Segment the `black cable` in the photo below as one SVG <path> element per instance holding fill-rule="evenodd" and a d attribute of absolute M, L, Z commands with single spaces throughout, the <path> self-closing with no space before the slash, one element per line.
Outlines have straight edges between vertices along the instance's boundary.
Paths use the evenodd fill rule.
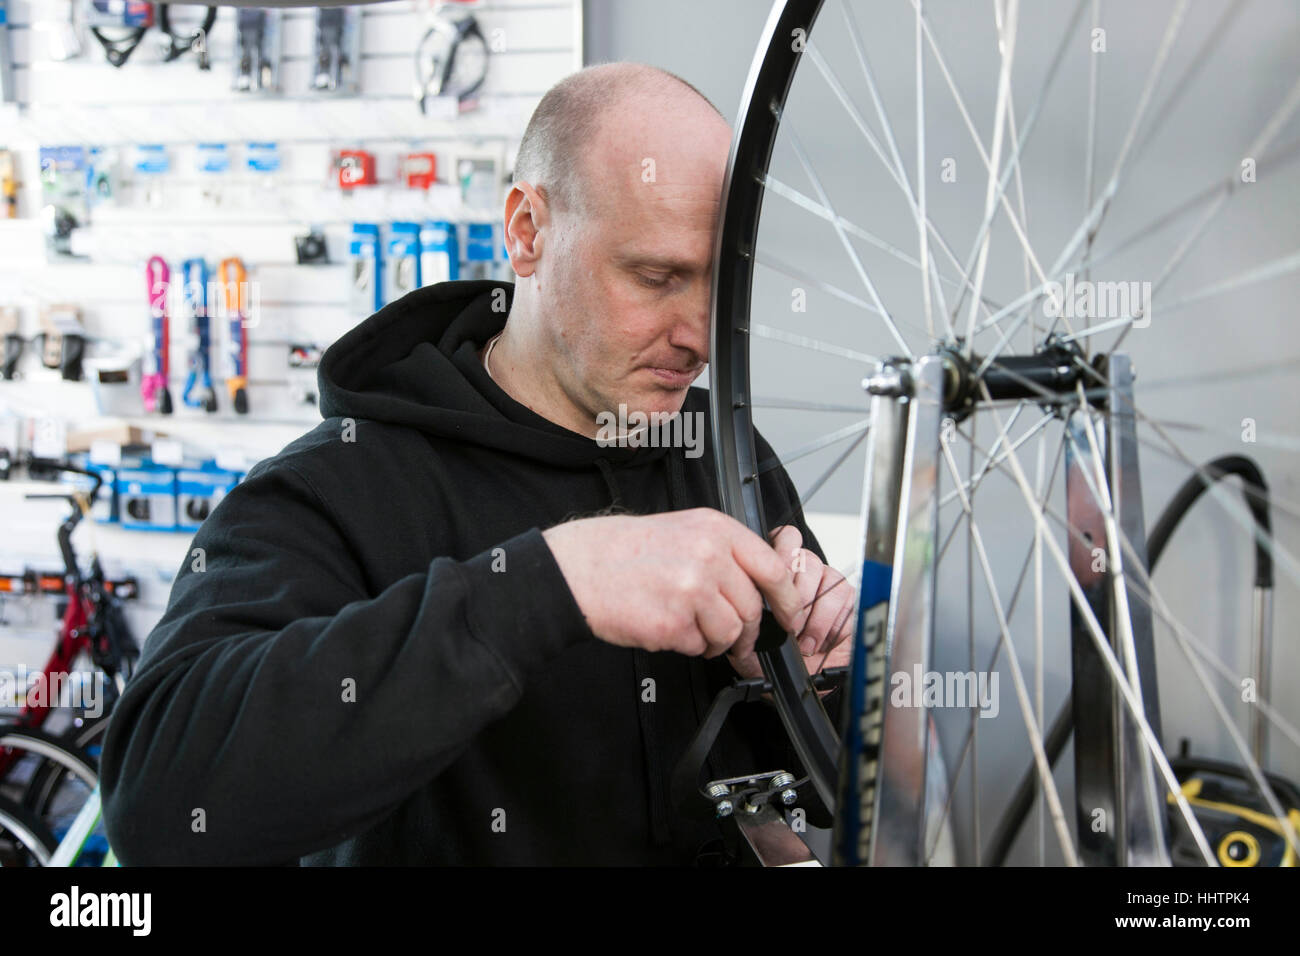
<path fill-rule="evenodd" d="M 169 62 L 178 58 L 198 44 L 199 68 L 203 70 L 211 69 L 207 52 L 207 38 L 215 22 L 217 14 L 217 6 L 207 6 L 203 22 L 198 30 L 186 35 L 173 32 L 171 28 L 169 8 L 172 4 L 162 3 L 158 5 L 158 26 L 168 37 L 169 48 L 164 55 L 164 62 Z"/>
<path fill-rule="evenodd" d="M 1271 522 L 1267 484 L 1257 463 L 1245 456 L 1230 455 L 1215 459 L 1191 475 L 1177 491 L 1152 528 L 1147 540 L 1148 576 L 1153 572 L 1173 533 L 1194 504 L 1211 485 L 1229 476 L 1239 476 L 1243 482 L 1243 494 L 1255 524 L 1255 586 L 1265 588 L 1273 587 L 1273 562 L 1267 542 L 1271 537 Z M 1022 777 L 1000 821 L 985 856 L 984 866 L 1002 866 L 1032 805 L 1037 786 L 1037 769 L 1032 763 Z M 1072 699 L 1067 698 L 1060 708 L 1044 741 L 1044 748 L 1049 764 L 1053 767 L 1073 733 Z"/>

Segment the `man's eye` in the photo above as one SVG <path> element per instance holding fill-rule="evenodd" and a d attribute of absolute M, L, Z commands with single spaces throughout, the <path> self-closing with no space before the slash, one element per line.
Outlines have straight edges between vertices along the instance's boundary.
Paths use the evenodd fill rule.
<path fill-rule="evenodd" d="M 660 288 L 668 284 L 670 277 L 669 275 L 650 275 L 642 273 L 637 273 L 636 276 L 638 281 L 643 285 L 650 288 Z"/>

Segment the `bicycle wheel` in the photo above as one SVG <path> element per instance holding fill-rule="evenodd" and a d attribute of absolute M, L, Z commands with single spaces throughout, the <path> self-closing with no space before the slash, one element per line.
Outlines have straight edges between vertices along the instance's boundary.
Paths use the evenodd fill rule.
<path fill-rule="evenodd" d="M 2 726 L 0 730 L 0 749 L 15 754 L 17 759 L 0 784 L 0 795 L 12 802 L 48 829 L 57 841 L 63 839 L 99 784 L 97 762 L 85 751 L 75 747 L 68 741 L 44 732 L 16 726 Z M 79 865 L 95 865 L 108 848 L 101 824 L 86 842 L 88 851 L 79 860 Z M 38 788 L 32 786 L 39 778 L 46 784 Z"/>
<path fill-rule="evenodd" d="M 1249 43 L 1276 32 L 1286 7 L 1209 9 L 1171 1 L 1166 18 L 1082 0 L 1066 8 L 997 0 L 993 12 L 947 1 L 777 0 L 758 45 L 735 128 L 715 249 L 710 380 L 714 449 L 724 510 L 766 534 L 758 476 L 784 466 L 806 505 L 814 495 L 860 517 L 849 572 L 859 587 L 848 724 L 840 729 L 824 713 L 793 641 L 760 656 L 785 723 L 819 796 L 837 807 L 836 859 L 847 862 L 926 864 L 937 842 L 936 826 L 962 807 L 965 862 L 983 859 L 981 830 L 997 820 L 1028 742 L 1041 791 L 1036 859 L 1047 863 L 1046 827 L 1056 836 L 1054 863 L 1169 863 L 1167 805 L 1193 830 L 1203 860 L 1216 862 L 1164 752 L 1154 635 L 1171 639 L 1289 843 L 1300 840 L 1205 670 L 1237 676 L 1176 614 L 1147 571 L 1138 448 L 1202 476 L 1206 454 L 1171 439 L 1168 389 L 1138 403 L 1131 355 L 1171 374 L 1155 389 L 1265 375 L 1270 395 L 1295 394 L 1296 371 L 1265 341 L 1257 367 L 1198 369 L 1169 345 L 1224 330 L 1213 307 L 1227 295 L 1267 318 L 1296 286 L 1296 117 L 1300 93 L 1292 56 Z M 1044 752 L 1044 712 L 1065 700 L 1074 715 L 1073 773 L 1058 784 Z M 1186 105 L 1191 90 L 1246 133 L 1238 146 L 1201 138 L 1193 154 L 1166 133 L 1196 134 L 1205 117 Z M 1014 683 L 1017 723 L 993 739 L 1001 674 Z M 1238 499 L 1211 491 L 1248 543 L 1255 534 L 1250 514 Z M 1261 694 L 1248 704 L 1300 748 L 1300 735 Z M 956 757 L 956 768 L 936 767 L 931 718 Z M 1273 538 L 1266 545 L 1293 584 L 1300 564 Z M 996 758 L 993 776 L 980 776 L 980 749 Z M 1262 425 L 1260 442 L 1295 447 Z M 1032 590 L 1033 616 L 1013 614 Z M 1130 78 L 1103 87 L 1102 73 Z M 1224 245 L 1248 264 L 1237 270 Z"/>
<path fill-rule="evenodd" d="M 52 833 L 36 816 L 10 800 L 0 797 L 0 867 L 46 866 L 57 847 L 57 841 Z"/>
<path fill-rule="evenodd" d="M 70 778 L 78 779 L 76 770 L 55 760 L 45 759 L 35 766 L 30 774 L 22 796 L 22 805 L 43 817 L 51 811 L 61 790 L 70 784 Z M 103 736 L 108 726 L 108 716 L 93 718 L 73 714 L 69 726 L 56 737 L 66 748 L 80 755 L 92 764 L 97 771 L 102 748 Z"/>

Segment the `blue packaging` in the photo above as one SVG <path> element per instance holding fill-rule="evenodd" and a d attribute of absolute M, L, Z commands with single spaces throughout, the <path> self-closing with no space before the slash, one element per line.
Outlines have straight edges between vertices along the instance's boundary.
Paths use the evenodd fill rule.
<path fill-rule="evenodd" d="M 353 223 L 350 246 L 351 275 L 349 305 L 358 316 L 365 316 L 379 310 L 383 304 L 382 265 L 379 226 L 373 223 Z"/>
<path fill-rule="evenodd" d="M 451 221 L 425 221 L 420 231 L 421 285 L 429 285 L 459 279 L 459 246 L 456 227 Z"/>
<path fill-rule="evenodd" d="M 167 531 L 175 530 L 177 524 L 175 470 L 146 460 L 137 467 L 119 468 L 116 472 L 116 482 L 119 522 L 124 529 Z"/>
<path fill-rule="evenodd" d="M 495 245 L 493 223 L 468 223 L 467 228 L 466 257 L 466 279 L 489 279 L 494 277 Z"/>
<path fill-rule="evenodd" d="M 196 467 L 183 468 L 176 470 L 176 526 L 183 530 L 196 530 L 216 506 L 239 481 L 241 477 L 239 473 L 217 467 L 214 461 L 207 461 Z"/>
<path fill-rule="evenodd" d="M 385 298 L 387 302 L 392 302 L 421 286 L 420 225 L 414 222 L 393 222 L 390 226 L 390 236 L 388 244 L 387 267 L 385 271 L 386 287 Z"/>

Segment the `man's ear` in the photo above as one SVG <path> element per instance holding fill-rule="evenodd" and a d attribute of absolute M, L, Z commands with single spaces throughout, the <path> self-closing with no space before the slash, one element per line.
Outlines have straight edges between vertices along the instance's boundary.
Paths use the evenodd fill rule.
<path fill-rule="evenodd" d="M 511 264 L 516 275 L 520 277 L 530 276 L 535 272 L 544 242 L 544 232 L 549 219 L 549 211 L 545 197 L 529 183 L 522 181 L 513 184 L 506 199 L 505 212 L 505 227 L 506 245 Z"/>

